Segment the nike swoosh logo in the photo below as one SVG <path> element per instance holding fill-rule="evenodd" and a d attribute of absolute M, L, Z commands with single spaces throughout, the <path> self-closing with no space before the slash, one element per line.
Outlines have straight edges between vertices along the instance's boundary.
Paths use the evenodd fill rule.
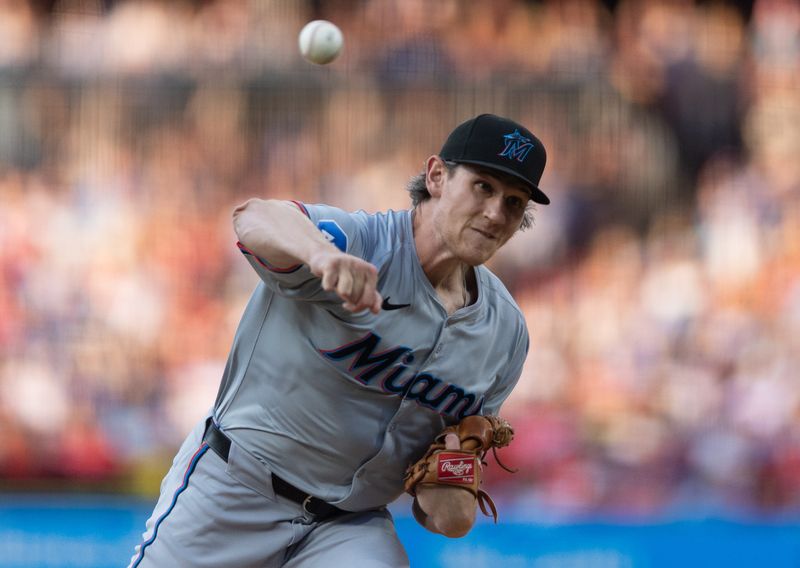
<path fill-rule="evenodd" d="M 405 308 L 410 306 L 410 304 L 393 304 L 389 302 L 390 297 L 386 297 L 382 303 L 382 310 L 395 310 Z"/>

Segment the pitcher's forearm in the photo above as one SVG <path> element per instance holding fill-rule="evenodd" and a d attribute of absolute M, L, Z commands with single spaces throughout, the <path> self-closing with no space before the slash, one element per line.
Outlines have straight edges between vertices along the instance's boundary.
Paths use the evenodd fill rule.
<path fill-rule="evenodd" d="M 250 199 L 235 209 L 233 213 L 233 223 L 239 242 L 261 259 L 274 266 L 285 266 L 297 264 L 309 264 L 313 256 L 323 252 L 334 252 L 336 249 L 313 224 L 310 220 L 291 203 L 275 200 Z"/>

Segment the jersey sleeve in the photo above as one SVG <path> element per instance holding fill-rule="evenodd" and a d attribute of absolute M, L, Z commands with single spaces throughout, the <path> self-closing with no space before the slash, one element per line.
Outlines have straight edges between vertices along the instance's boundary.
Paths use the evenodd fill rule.
<path fill-rule="evenodd" d="M 348 213 L 335 207 L 324 205 L 309 205 L 292 201 L 294 205 L 313 222 L 329 241 L 342 251 L 363 258 L 368 258 L 368 226 L 363 217 L 356 213 Z M 322 299 L 333 294 L 322 290 L 320 279 L 313 274 L 307 265 L 299 264 L 292 266 L 274 266 L 258 256 L 241 243 L 236 243 L 239 249 L 264 283 L 275 292 L 286 296 L 309 299 Z"/>
<path fill-rule="evenodd" d="M 523 325 L 519 334 L 511 356 L 502 376 L 499 376 L 495 385 L 488 395 L 484 403 L 482 414 L 487 415 L 498 415 L 502 405 L 508 397 L 519 380 L 529 349 L 529 338 L 526 327 Z"/>

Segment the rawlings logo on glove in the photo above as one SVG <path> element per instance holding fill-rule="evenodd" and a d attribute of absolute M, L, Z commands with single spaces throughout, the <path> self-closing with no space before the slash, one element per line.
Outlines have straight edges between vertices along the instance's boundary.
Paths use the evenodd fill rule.
<path fill-rule="evenodd" d="M 475 458 L 469 458 L 469 461 L 465 460 L 464 456 L 459 454 L 447 453 L 442 452 L 438 454 L 438 481 L 445 483 L 471 485 L 474 480 L 473 472 L 475 469 L 474 464 Z"/>
<path fill-rule="evenodd" d="M 474 523 L 477 505 L 486 516 L 492 515 L 497 520 L 496 508 L 490 496 L 480 488 L 485 455 L 491 450 L 498 464 L 508 471 L 513 471 L 501 463 L 496 454 L 496 449 L 508 445 L 513 438 L 513 430 L 508 422 L 496 416 L 468 416 L 457 425 L 446 428 L 435 439 L 422 458 L 407 469 L 405 477 L 405 491 L 415 497 L 412 510 L 417 521 L 428 530 L 451 537 L 459 537 L 467 533 Z"/>

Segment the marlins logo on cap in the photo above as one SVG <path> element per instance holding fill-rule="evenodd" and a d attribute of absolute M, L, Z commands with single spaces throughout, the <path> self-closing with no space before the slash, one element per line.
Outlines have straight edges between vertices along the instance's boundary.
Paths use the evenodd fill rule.
<path fill-rule="evenodd" d="M 546 152 L 542 143 L 525 127 L 509 119 L 490 114 L 482 114 L 459 125 L 450 134 L 441 149 L 440 156 L 444 160 L 460 163 L 477 165 L 500 171 L 513 176 L 520 180 L 530 193 L 530 198 L 535 202 L 541 204 L 549 204 L 550 200 L 538 187 L 546 162 Z"/>
<path fill-rule="evenodd" d="M 533 147 L 530 139 L 521 135 L 517 129 L 511 134 L 507 134 L 502 137 L 505 139 L 505 148 L 497 155 L 504 157 L 511 158 L 523 163 L 529 152 Z"/>

